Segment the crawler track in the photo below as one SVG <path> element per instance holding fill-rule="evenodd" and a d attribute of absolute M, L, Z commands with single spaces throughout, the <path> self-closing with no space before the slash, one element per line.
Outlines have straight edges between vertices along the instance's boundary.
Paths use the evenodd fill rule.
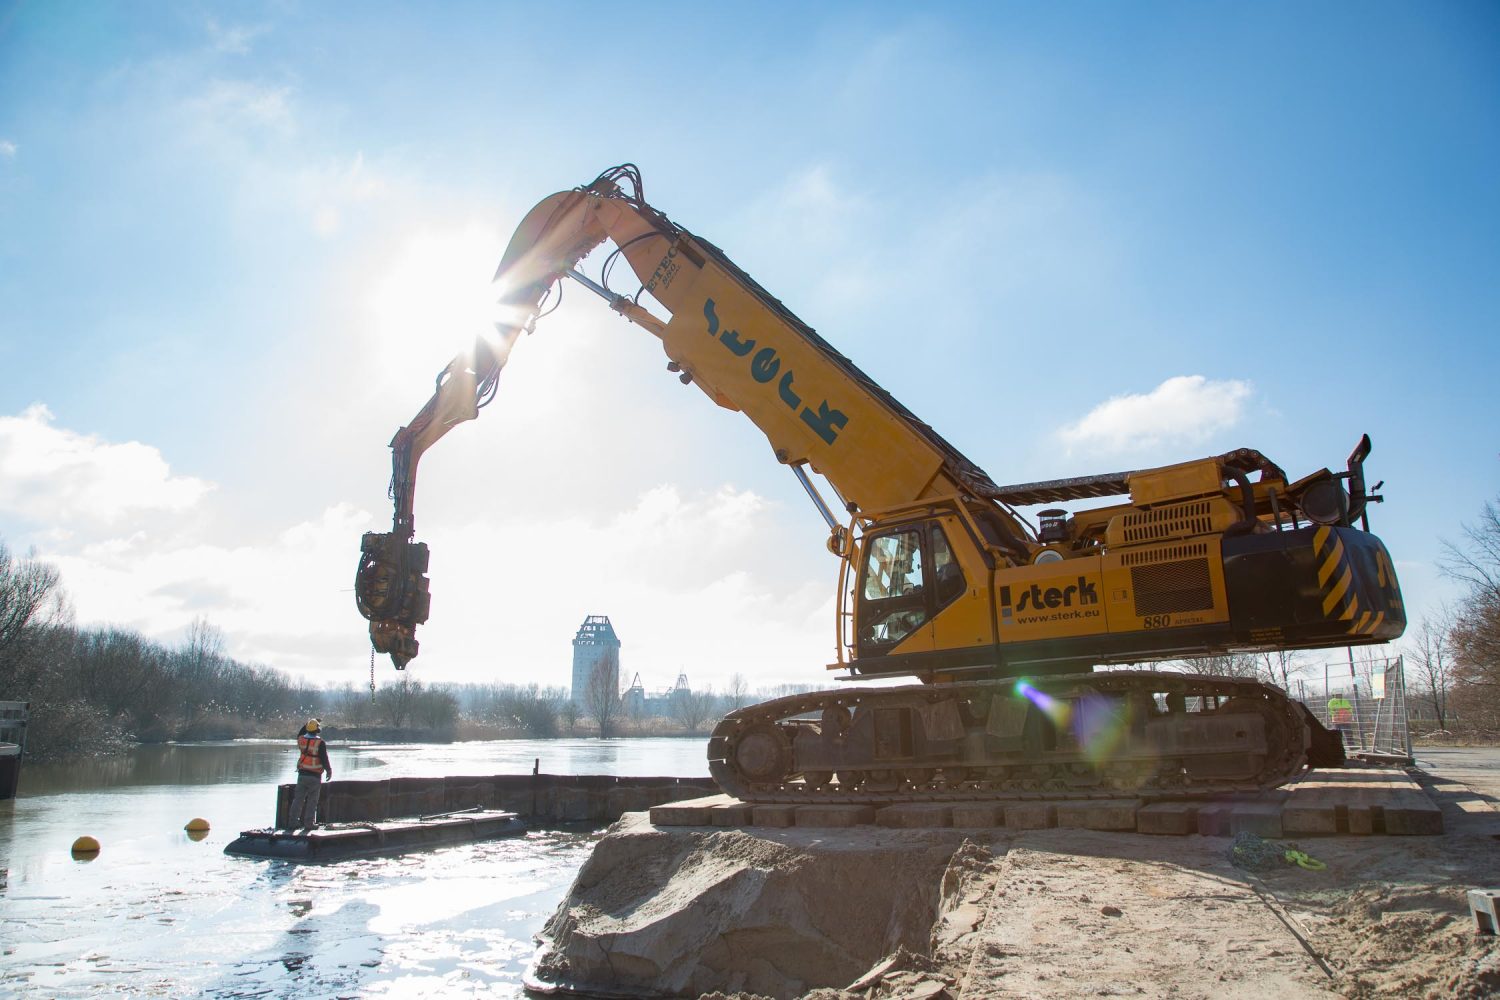
<path fill-rule="evenodd" d="M 1041 678 L 877 689 L 844 688 L 777 699 L 732 712 L 716 726 L 708 746 L 710 772 L 725 793 L 755 803 L 831 803 L 964 802 L 1135 796 L 1186 798 L 1265 790 L 1295 778 L 1308 765 L 1314 725 L 1306 709 L 1274 688 L 1252 680 L 1163 673 L 1118 671 Z"/>

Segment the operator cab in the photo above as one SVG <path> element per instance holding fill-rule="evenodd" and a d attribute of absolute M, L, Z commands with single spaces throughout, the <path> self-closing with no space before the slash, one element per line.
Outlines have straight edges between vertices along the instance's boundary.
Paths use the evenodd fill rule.
<path fill-rule="evenodd" d="M 889 529 L 865 538 L 858 586 L 856 610 L 858 656 L 883 656 L 930 621 L 937 613 L 967 591 L 967 583 L 942 527 L 934 520 Z"/>

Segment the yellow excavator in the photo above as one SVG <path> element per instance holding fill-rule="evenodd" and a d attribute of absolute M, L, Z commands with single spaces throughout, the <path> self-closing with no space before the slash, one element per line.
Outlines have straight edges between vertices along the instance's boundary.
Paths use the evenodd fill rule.
<path fill-rule="evenodd" d="M 639 170 L 625 163 L 579 188 L 546 197 L 522 220 L 495 275 L 509 319 L 442 370 L 432 399 L 393 438 L 393 531 L 364 534 L 355 591 L 374 646 L 402 669 L 418 652 L 414 629 L 428 618 L 427 547 L 414 541 L 413 501 L 418 461 L 431 445 L 490 401 L 514 340 L 534 326 L 557 282 L 575 280 L 662 342 L 669 372 L 754 422 L 805 489 L 829 528 L 828 549 L 839 560 L 835 663 L 845 680 L 914 676 L 921 683 L 891 687 L 854 684 L 762 703 L 729 713 L 708 740 L 710 771 L 725 791 L 751 802 L 935 801 L 1146 794 L 1166 798 L 1264 789 L 1344 759 L 1341 740 L 1278 688 L 1250 679 L 1124 668 L 1169 659 L 1379 643 L 1401 636 L 1406 618 L 1388 551 L 1368 528 L 1367 505 L 1382 499 L 1365 486 L 1366 435 L 1338 473 L 1324 468 L 1295 480 L 1252 448 L 1157 468 L 1000 487 L 708 242 L 676 224 L 644 200 Z M 579 263 L 606 240 L 614 243 L 602 275 L 622 256 L 640 284 L 627 296 L 581 273 Z M 830 506 L 808 472 L 819 473 L 837 495 Z M 1043 506 L 1035 527 L 1016 509 Z"/>

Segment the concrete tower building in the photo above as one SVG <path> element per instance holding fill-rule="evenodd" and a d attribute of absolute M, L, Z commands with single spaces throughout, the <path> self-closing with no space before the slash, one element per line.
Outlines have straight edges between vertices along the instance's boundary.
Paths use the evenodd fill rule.
<path fill-rule="evenodd" d="M 574 705 L 582 707 L 587 703 L 586 692 L 597 668 L 603 663 L 607 664 L 613 675 L 608 682 L 614 691 L 619 691 L 619 662 L 618 651 L 622 645 L 613 628 L 608 617 L 603 615 L 589 615 L 580 627 L 573 641 L 573 662 L 570 698 Z"/>

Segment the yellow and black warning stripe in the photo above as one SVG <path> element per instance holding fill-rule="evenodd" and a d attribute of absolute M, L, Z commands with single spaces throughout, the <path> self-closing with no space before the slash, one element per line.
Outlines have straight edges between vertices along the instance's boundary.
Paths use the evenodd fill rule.
<path fill-rule="evenodd" d="M 1317 529 L 1314 534 L 1315 561 L 1318 568 L 1318 582 L 1323 598 L 1322 609 L 1325 616 L 1349 623 L 1348 633 L 1359 635 L 1372 635 L 1385 619 L 1385 611 L 1363 610 L 1354 583 L 1354 567 L 1340 538 L 1330 527 L 1324 526 Z M 1384 574 L 1383 565 L 1379 571 Z"/>

